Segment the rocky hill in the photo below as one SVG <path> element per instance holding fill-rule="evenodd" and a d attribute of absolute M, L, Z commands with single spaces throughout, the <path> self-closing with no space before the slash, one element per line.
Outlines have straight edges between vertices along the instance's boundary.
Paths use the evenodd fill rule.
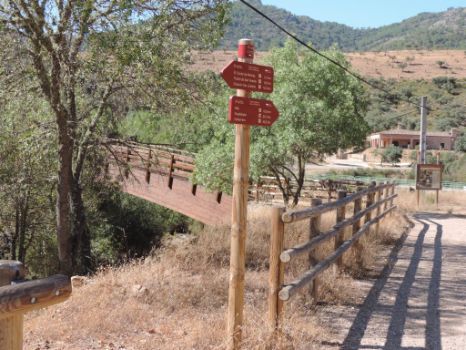
<path fill-rule="evenodd" d="M 365 29 L 356 29 L 339 23 L 318 21 L 306 16 L 297 16 L 283 9 L 273 6 L 263 5 L 260 0 L 254 0 L 250 2 L 282 25 L 306 41 L 311 42 L 317 49 L 324 49 L 334 45 L 345 51 L 369 51 L 415 49 L 466 49 L 466 8 L 451 8 L 446 11 L 437 13 L 422 13 L 401 22 L 377 28 Z M 227 49 L 234 49 L 237 44 L 237 39 L 243 37 L 253 37 L 259 50 L 267 50 L 273 47 L 282 45 L 287 37 L 270 23 L 239 2 L 233 2 L 231 10 L 231 22 L 227 28 L 221 47 Z"/>

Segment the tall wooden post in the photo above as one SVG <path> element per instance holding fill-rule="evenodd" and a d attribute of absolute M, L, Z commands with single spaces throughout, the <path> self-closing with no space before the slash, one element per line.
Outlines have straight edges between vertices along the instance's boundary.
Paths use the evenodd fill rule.
<path fill-rule="evenodd" d="M 23 314 L 18 313 L 0 320 L 0 350 L 21 350 L 23 343 Z M 22 279 L 25 277 L 25 270 L 22 263 L 18 261 L 14 261 L 0 260 L 0 288 L 6 285 L 10 285 L 13 280 Z"/>
<path fill-rule="evenodd" d="M 284 280 L 284 264 L 280 259 L 280 255 L 283 251 L 284 239 L 284 224 L 282 220 L 282 215 L 285 210 L 283 207 L 272 207 L 272 229 L 270 246 L 269 277 L 269 298 L 268 302 L 269 314 L 269 324 L 272 331 L 275 331 L 279 329 L 280 318 L 283 306 L 283 301 L 279 299 L 279 292 Z"/>
<path fill-rule="evenodd" d="M 320 226 L 321 216 L 320 214 L 310 219 L 309 236 L 309 241 L 320 234 Z M 318 291 L 320 282 L 320 278 L 316 277 L 313 281 L 310 289 L 311 295 L 314 301 L 317 302 L 318 298 Z M 316 252 L 314 250 L 309 253 L 309 264 L 311 269 L 314 266 L 319 262 L 316 256 Z M 322 200 L 317 198 L 311 198 L 311 206 L 314 207 L 318 206 L 322 204 Z"/>
<path fill-rule="evenodd" d="M 236 124 L 235 151 L 232 204 L 231 238 L 230 277 L 228 307 L 228 348 L 236 350 L 240 348 L 243 317 L 244 293 L 245 255 L 245 249 L 247 229 L 247 209 L 249 174 L 250 125 Z M 239 62 L 253 63 L 254 53 L 253 41 L 249 39 L 243 39 L 239 40 L 238 55 Z M 244 97 L 250 97 L 251 93 L 245 90 L 237 90 L 237 96 Z"/>
<path fill-rule="evenodd" d="M 346 212 L 346 205 L 342 205 L 341 207 L 337 208 L 336 213 L 336 222 L 337 224 L 342 221 L 345 220 Z M 342 244 L 344 240 L 344 229 L 341 229 L 339 233 L 335 236 L 334 247 L 336 251 Z M 343 254 L 337 259 L 336 264 L 337 270 L 341 270 L 343 267 Z M 337 201 L 342 199 L 346 197 L 347 193 L 347 192 L 342 190 L 338 190 L 337 195 Z"/>

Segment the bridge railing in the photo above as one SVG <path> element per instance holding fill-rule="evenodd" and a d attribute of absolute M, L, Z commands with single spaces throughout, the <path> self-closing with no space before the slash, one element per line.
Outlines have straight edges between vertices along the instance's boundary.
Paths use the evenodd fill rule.
<path fill-rule="evenodd" d="M 368 232 L 371 226 L 375 225 L 375 234 L 378 234 L 380 221 L 397 206 L 392 204 L 395 197 L 395 184 L 389 183 L 377 185 L 373 183 L 367 188 L 362 188 L 358 191 L 348 196 L 345 191 L 338 191 L 338 200 L 323 204 L 320 199 L 313 199 L 311 208 L 286 211 L 284 207 L 272 207 L 272 227 L 270 251 L 269 289 L 269 320 L 271 328 L 275 330 L 279 325 L 284 303 L 289 300 L 300 290 L 312 283 L 311 292 L 314 301 L 318 300 L 319 275 L 335 263 L 337 270 L 343 268 L 343 254 L 352 247 L 358 260 L 357 264 L 361 264 L 362 245 L 358 242 L 360 237 Z M 309 220 L 309 241 L 284 250 L 285 225 L 303 220 Z M 296 257 L 308 253 L 309 269 L 302 276 L 290 282 L 285 282 L 285 265 Z M 323 243 L 334 239 L 334 251 L 320 262 L 315 252 L 316 248 Z M 320 223 L 322 215 L 332 211 L 336 211 L 336 223 L 331 229 L 325 232 L 321 231 Z M 347 227 L 351 227 L 352 231 L 351 237 L 345 241 L 344 232 Z M 347 218 L 346 209 L 352 203 L 353 211 L 351 216 Z M 365 198 L 365 208 L 361 207 Z"/>
<path fill-rule="evenodd" d="M 21 262 L 15 261 L 0 260 L 0 350 L 21 350 L 23 343 L 23 315 L 28 312 L 65 301 L 71 295 L 72 289 L 69 277 L 62 275 L 57 275 L 42 279 L 29 281 L 24 280 L 25 276 L 25 270 Z"/>
<path fill-rule="evenodd" d="M 151 173 L 157 173 L 162 175 L 166 175 L 170 187 L 174 177 L 190 180 L 195 166 L 194 154 L 188 152 L 163 146 L 151 145 L 143 145 L 138 143 L 126 141 L 122 142 L 118 140 L 111 140 L 108 149 L 113 158 L 112 162 L 125 168 L 123 176 L 128 178 L 132 168 L 146 171 L 146 182 L 150 182 Z"/>

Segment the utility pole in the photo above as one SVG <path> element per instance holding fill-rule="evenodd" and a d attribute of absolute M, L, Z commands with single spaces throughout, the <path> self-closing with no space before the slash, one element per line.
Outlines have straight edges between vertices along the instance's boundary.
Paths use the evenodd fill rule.
<path fill-rule="evenodd" d="M 420 137 L 420 154 L 419 163 L 421 164 L 425 164 L 426 162 L 426 153 L 427 121 L 427 97 L 423 96 L 425 97 L 421 97 L 421 110 Z"/>

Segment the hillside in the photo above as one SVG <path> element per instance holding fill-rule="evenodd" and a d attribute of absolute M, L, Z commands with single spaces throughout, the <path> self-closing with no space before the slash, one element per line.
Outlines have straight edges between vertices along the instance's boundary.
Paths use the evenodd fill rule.
<path fill-rule="evenodd" d="M 324 49 L 334 45 L 344 51 L 368 51 L 414 49 L 466 49 L 466 8 L 451 8 L 446 11 L 437 13 L 422 13 L 398 23 L 371 29 L 359 29 L 333 22 L 321 22 L 306 16 L 298 16 L 274 6 L 262 5 L 261 0 L 255 0 L 250 2 L 305 41 L 311 42 L 317 49 Z M 227 28 L 221 47 L 227 49 L 234 49 L 239 37 L 253 37 L 259 50 L 267 50 L 273 47 L 283 45 L 286 36 L 271 24 L 254 13 L 241 3 L 236 2 L 232 4 L 231 14 L 231 22 Z"/>
<path fill-rule="evenodd" d="M 459 50 L 440 50 L 436 51 L 424 50 L 401 50 L 399 51 L 369 52 L 359 52 L 347 53 L 346 56 L 355 71 L 364 76 L 374 78 L 415 80 L 422 79 L 429 80 L 436 77 L 447 76 L 458 79 L 462 79 L 466 78 L 466 53 Z M 193 64 L 190 68 L 195 71 L 203 71 L 210 70 L 218 73 L 227 63 L 236 58 L 236 51 L 230 50 L 219 50 L 212 52 L 198 52 L 193 55 Z M 256 62 L 262 62 L 267 55 L 267 52 L 257 52 L 255 58 Z"/>

